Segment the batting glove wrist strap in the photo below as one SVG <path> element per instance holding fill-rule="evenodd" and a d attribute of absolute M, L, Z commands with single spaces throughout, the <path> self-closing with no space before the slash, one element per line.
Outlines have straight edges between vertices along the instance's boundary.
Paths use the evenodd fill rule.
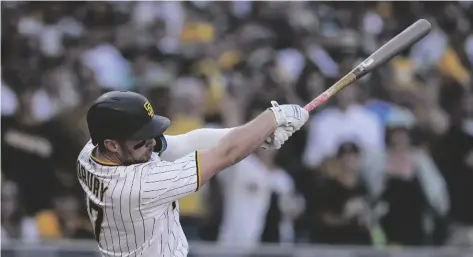
<path fill-rule="evenodd" d="M 273 113 L 275 116 L 275 117 L 278 127 L 280 126 L 284 126 L 288 125 L 288 121 L 287 121 L 285 112 L 284 111 L 279 104 L 275 101 L 271 101 L 271 105 L 274 106 L 269 108 Z"/>
<path fill-rule="evenodd" d="M 275 101 L 271 101 L 272 107 L 268 108 L 274 113 L 278 126 L 278 127 L 274 133 L 268 138 L 263 142 L 262 147 L 266 149 L 279 149 L 284 142 L 288 140 L 288 138 L 292 136 L 292 134 L 300 129 L 306 122 L 308 120 L 309 114 L 306 110 L 301 107 L 297 105 L 280 105 Z"/>
<path fill-rule="evenodd" d="M 301 107 L 297 105 L 290 104 L 280 105 L 275 101 L 271 101 L 272 107 L 268 108 L 272 110 L 275 116 L 278 126 L 283 126 L 287 127 L 288 126 L 293 128 L 298 131 L 302 125 L 308 120 L 309 114 L 306 110 Z"/>

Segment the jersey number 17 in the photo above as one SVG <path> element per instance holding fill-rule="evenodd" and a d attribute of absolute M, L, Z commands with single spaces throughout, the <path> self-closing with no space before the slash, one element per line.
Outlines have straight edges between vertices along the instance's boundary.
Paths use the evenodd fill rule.
<path fill-rule="evenodd" d="M 94 231 L 95 237 L 98 243 L 100 243 L 100 233 L 102 228 L 103 216 L 104 213 L 102 208 L 96 204 L 89 198 L 87 199 L 88 205 L 88 209 L 90 217 L 94 220 Z"/>

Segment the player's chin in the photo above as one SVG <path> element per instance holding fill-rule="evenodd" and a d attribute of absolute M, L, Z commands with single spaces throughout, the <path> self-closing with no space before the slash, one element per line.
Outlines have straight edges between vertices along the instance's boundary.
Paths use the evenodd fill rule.
<path fill-rule="evenodd" d="M 147 162 L 151 159 L 152 153 L 152 151 L 150 151 L 150 152 L 143 156 L 142 160 L 143 162 Z"/>
<path fill-rule="evenodd" d="M 147 162 L 152 158 L 144 157 L 142 158 L 141 158 L 137 160 L 136 160 L 132 163 L 136 164 L 145 163 Z"/>

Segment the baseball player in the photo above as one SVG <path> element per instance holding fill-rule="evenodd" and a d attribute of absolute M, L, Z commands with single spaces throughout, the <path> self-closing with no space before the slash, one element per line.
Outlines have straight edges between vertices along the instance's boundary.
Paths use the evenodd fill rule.
<path fill-rule="evenodd" d="M 102 256 L 141 256 L 145 257 L 168 256 L 188 256 L 188 243 L 179 221 L 178 199 L 196 191 L 218 172 L 240 161 L 260 146 L 271 149 L 277 149 L 308 120 L 308 111 L 296 105 L 279 105 L 273 101 L 271 107 L 249 123 L 235 128 L 219 129 L 199 129 L 179 136 L 163 136 L 170 123 L 169 119 L 154 114 L 152 106 L 144 96 L 133 92 L 121 91 L 112 91 L 104 94 L 95 101 L 87 113 L 87 121 L 91 139 L 84 147 L 77 160 L 77 173 L 79 181 L 85 193 L 88 212 Z"/>

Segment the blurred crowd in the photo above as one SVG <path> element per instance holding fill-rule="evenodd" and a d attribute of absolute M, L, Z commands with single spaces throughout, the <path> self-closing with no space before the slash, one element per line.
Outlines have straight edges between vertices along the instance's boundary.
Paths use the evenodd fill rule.
<path fill-rule="evenodd" d="M 425 18 L 431 22 L 433 29 L 427 37 L 385 65 L 339 93 L 314 112 L 305 128 L 295 134 L 280 150 L 273 152 L 260 150 L 217 176 L 197 193 L 180 200 L 181 220 L 189 239 L 215 241 L 224 244 L 258 244 L 262 242 L 306 242 L 324 244 L 407 245 L 473 245 L 473 3 L 468 1 L 436 2 L 413 1 L 401 2 L 252 2 L 245 1 L 125 2 L 2 2 L 1 169 L 1 224 L 2 240 L 19 239 L 28 242 L 66 238 L 94 238 L 76 176 L 75 166 L 77 155 L 89 138 L 84 117 L 89 104 L 101 94 L 111 90 L 133 90 L 149 97 L 156 113 L 170 117 L 172 123 L 166 134 L 174 135 L 205 127 L 230 127 L 243 124 L 268 107 L 271 100 L 303 105 L 325 90 L 379 47 L 418 19 Z"/>

